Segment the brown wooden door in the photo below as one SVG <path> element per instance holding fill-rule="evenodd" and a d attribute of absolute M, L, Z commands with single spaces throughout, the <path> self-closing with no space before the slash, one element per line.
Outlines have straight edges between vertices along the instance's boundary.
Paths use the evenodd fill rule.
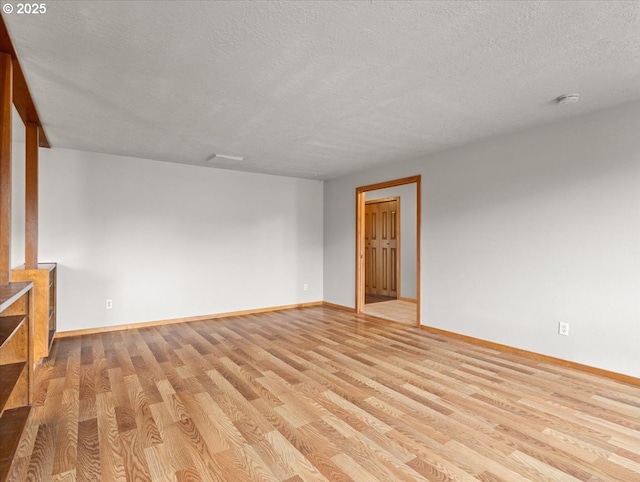
<path fill-rule="evenodd" d="M 399 242 L 399 198 L 389 200 L 377 201 L 370 201 L 365 204 L 365 292 L 371 294 L 378 294 L 397 298 L 398 292 Z"/>

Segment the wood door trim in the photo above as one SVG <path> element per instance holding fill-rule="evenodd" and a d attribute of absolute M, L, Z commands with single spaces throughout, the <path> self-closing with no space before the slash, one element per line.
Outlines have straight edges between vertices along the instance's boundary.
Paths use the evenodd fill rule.
<path fill-rule="evenodd" d="M 416 175 L 418 176 L 414 176 L 388 181 L 386 181 L 374 184 L 362 186 L 356 188 L 356 192 L 365 192 L 369 191 L 382 189 L 390 187 L 394 187 L 407 184 L 415 183 L 419 183 L 421 179 L 421 175 Z"/>
<path fill-rule="evenodd" d="M 381 189 L 415 183 L 416 185 L 416 298 L 416 326 L 419 327 L 421 323 L 421 175 L 417 175 L 358 187 L 356 189 L 356 217 L 355 221 L 356 227 L 356 254 L 355 258 L 356 278 L 355 283 L 356 287 L 355 304 L 355 309 L 356 313 L 362 313 L 364 306 L 365 284 L 364 258 L 365 244 L 364 226 L 365 220 L 365 214 L 366 192 Z"/>

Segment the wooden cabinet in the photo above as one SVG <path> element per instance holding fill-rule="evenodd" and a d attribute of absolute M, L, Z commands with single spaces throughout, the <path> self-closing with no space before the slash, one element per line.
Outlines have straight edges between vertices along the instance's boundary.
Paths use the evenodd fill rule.
<path fill-rule="evenodd" d="M 0 285 L 0 482 L 5 480 L 29 413 L 32 396 L 33 365 L 31 326 L 29 315 L 33 313 L 32 282 L 22 282 Z"/>
<path fill-rule="evenodd" d="M 39 263 L 37 269 L 25 269 L 24 265 L 12 270 L 11 277 L 12 281 L 29 281 L 33 283 L 34 310 L 33 319 L 33 336 L 34 358 L 36 362 L 42 358 L 48 356 L 56 330 L 57 267 L 57 263 Z"/>

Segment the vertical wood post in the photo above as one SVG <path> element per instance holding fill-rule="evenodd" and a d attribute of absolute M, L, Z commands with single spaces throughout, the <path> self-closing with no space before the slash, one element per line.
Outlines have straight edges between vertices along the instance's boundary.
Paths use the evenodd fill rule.
<path fill-rule="evenodd" d="M 11 151 L 12 145 L 12 111 L 13 77 L 12 58 L 10 54 L 0 52 L 0 284 L 7 284 L 10 278 L 11 258 L 11 187 L 12 183 L 11 168 L 12 155 Z"/>
<path fill-rule="evenodd" d="M 38 125 L 34 123 L 26 123 L 26 154 L 25 193 L 25 269 L 36 269 L 38 261 L 38 160 L 39 132 Z"/>
<path fill-rule="evenodd" d="M 365 209 L 366 191 L 357 191 L 356 194 L 356 294 L 355 305 L 356 313 L 360 313 L 363 311 L 365 302 L 365 240 Z"/>

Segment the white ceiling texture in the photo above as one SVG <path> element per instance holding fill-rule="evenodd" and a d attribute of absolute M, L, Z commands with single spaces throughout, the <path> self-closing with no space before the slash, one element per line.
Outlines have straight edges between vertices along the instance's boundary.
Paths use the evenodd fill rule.
<path fill-rule="evenodd" d="M 423 158 L 426 154 L 480 139 L 640 99 L 640 1 L 537 2 L 331 1 L 48 1 L 46 15 L 4 15 L 52 146 L 183 163 L 315 179 L 329 179 L 380 164 Z M 560 94 L 580 92 L 580 103 L 559 106 L 553 101 Z M 244 161 L 207 160 L 215 153 L 244 157 Z"/>

